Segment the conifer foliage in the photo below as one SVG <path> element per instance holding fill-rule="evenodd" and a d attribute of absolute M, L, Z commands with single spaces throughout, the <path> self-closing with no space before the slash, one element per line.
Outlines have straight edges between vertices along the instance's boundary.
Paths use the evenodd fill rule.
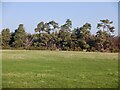
<path fill-rule="evenodd" d="M 91 34 L 91 29 L 92 25 L 90 23 L 86 23 L 81 27 L 77 27 L 73 29 L 72 28 L 72 21 L 69 19 L 68 18 L 64 24 L 60 26 L 58 23 L 53 20 L 48 22 L 44 22 L 42 21 L 36 26 L 34 30 L 37 33 L 31 34 L 30 34 L 26 32 L 23 24 L 21 24 L 17 27 L 19 28 L 14 31 L 16 32 L 10 32 L 9 28 L 3 29 L 1 33 L 1 41 L 2 49 L 19 49 L 38 50 L 58 50 L 77 51 L 92 51 L 109 52 L 118 52 L 119 50 L 119 37 L 114 35 L 115 27 L 111 25 L 114 24 L 112 23 L 114 22 L 107 19 L 105 20 L 100 20 L 100 23 L 98 23 L 96 29 L 98 29 L 98 30 L 95 35 L 93 34 Z"/>

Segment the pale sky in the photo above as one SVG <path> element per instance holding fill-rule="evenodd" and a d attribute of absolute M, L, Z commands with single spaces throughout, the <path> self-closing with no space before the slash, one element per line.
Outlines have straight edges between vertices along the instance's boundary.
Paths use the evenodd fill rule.
<path fill-rule="evenodd" d="M 91 32 L 95 34 L 95 33 L 97 30 L 96 25 L 97 27 L 97 23 L 99 23 L 99 20 L 104 19 L 108 19 L 114 22 L 113 25 L 114 25 L 116 29 L 115 33 L 117 36 L 118 30 L 118 3 L 116 2 L 95 2 L 84 2 L 86 3 L 80 2 L 73 3 L 67 2 L 31 2 L 3 2 L 2 5 L 2 22 L 3 20 L 2 26 L 3 24 L 2 28 L 10 28 L 11 31 L 13 31 L 17 28 L 20 23 L 24 24 L 25 30 L 30 33 L 34 33 L 34 28 L 36 28 L 37 24 L 42 21 L 47 22 L 51 20 L 54 20 L 60 24 L 58 25 L 61 25 L 65 23 L 66 19 L 70 18 L 73 22 L 73 28 L 78 27 L 80 27 L 87 22 L 91 24 L 92 25 L 92 29 Z M 3 0 L 5 1 L 7 0 Z"/>

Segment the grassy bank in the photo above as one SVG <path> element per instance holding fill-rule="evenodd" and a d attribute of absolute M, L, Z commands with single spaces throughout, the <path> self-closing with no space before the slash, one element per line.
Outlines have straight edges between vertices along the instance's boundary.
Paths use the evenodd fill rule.
<path fill-rule="evenodd" d="M 84 88 L 107 88 L 118 87 L 118 54 L 116 53 L 100 53 L 95 52 L 95 53 L 90 52 L 86 52 L 66 51 L 36 51 L 14 50 L 6 50 L 2 51 L 2 55 L 3 75 L 2 73 L 3 79 L 3 87 L 6 88 L 10 87 L 14 87 L 21 88 L 19 87 L 36 88 Z"/>

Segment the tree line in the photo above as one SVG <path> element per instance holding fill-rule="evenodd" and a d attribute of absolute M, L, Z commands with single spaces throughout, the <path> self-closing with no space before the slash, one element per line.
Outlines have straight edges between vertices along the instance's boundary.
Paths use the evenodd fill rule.
<path fill-rule="evenodd" d="M 72 21 L 69 19 L 67 19 L 65 23 L 66 24 L 61 25 L 61 26 L 56 22 L 53 20 L 49 22 L 43 22 L 43 21 L 39 23 L 38 24 L 34 30 L 37 33 L 31 34 L 26 32 L 23 24 L 20 24 L 17 29 L 13 32 L 10 32 L 10 29 L 8 28 L 3 29 L 1 33 L 1 44 L 2 49 L 18 49 L 37 50 L 58 50 L 77 51 L 92 51 L 109 52 L 118 52 L 120 48 L 119 39 L 120 39 L 119 37 L 114 35 L 114 30 L 115 30 L 114 26 L 112 26 L 113 23 L 114 22 L 107 19 L 103 20 L 100 20 L 100 23 L 98 23 L 96 28 L 97 30 L 96 34 L 91 34 L 91 27 L 92 27 L 90 23 L 86 23 L 81 27 L 77 27 L 73 29 L 72 28 Z"/>

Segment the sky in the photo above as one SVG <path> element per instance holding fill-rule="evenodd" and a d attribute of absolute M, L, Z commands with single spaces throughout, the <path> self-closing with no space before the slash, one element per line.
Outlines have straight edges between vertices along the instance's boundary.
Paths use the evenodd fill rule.
<path fill-rule="evenodd" d="M 1 24 L 2 20 L 2 3 L 0 3 L 0 29 L 2 29 L 2 22 Z"/>
<path fill-rule="evenodd" d="M 0 0 L 3 2 L 119 2 L 119 0 Z"/>
<path fill-rule="evenodd" d="M 65 23 L 66 19 L 71 19 L 73 24 L 73 28 L 78 27 L 80 27 L 87 22 L 88 24 L 89 22 L 92 26 L 91 32 L 94 34 L 96 33 L 97 29 L 97 22 L 98 24 L 101 19 L 108 19 L 114 22 L 113 25 L 116 28 L 115 33 L 117 36 L 118 32 L 118 3 L 116 2 L 78 2 L 40 2 L 3 2 L 2 5 L 2 19 L 3 23 L 2 24 L 2 28 L 10 28 L 10 30 L 14 32 L 15 29 L 17 29 L 19 24 L 24 24 L 25 30 L 29 33 L 35 33 L 34 30 L 39 22 L 44 21 L 44 22 L 48 22 L 52 20 L 54 20 L 60 24 L 58 25 L 62 25 Z"/>

